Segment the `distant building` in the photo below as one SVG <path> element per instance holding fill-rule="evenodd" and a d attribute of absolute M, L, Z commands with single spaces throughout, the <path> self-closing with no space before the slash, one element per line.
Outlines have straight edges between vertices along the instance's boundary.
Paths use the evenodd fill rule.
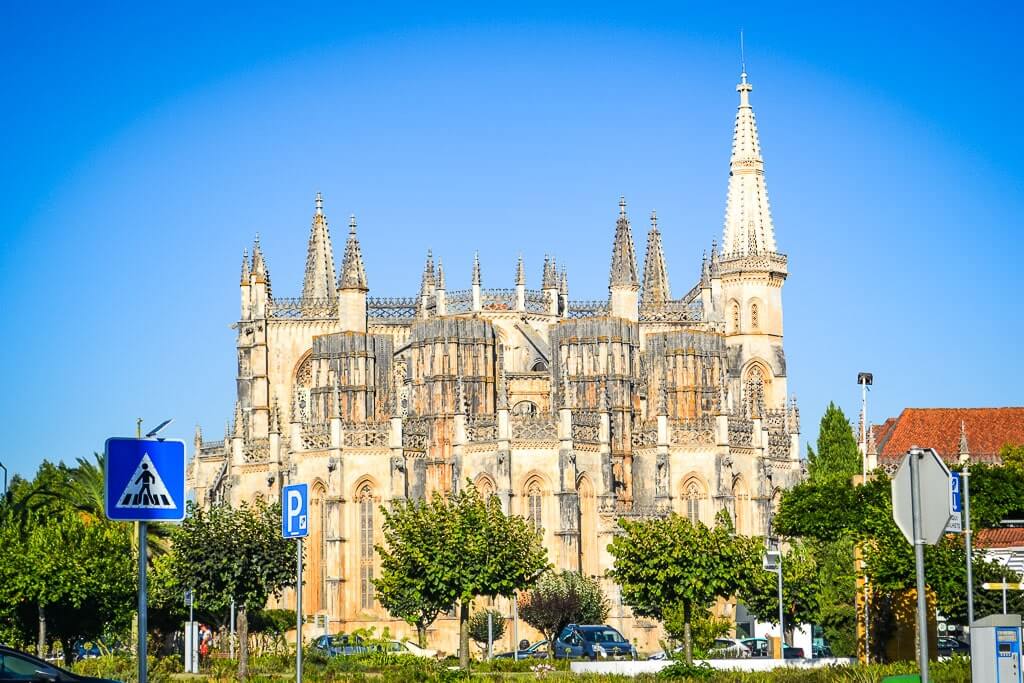
<path fill-rule="evenodd" d="M 740 533 L 763 535 L 780 492 L 800 479 L 799 410 L 787 393 L 788 372 L 783 345 L 782 289 L 788 273 L 788 258 L 777 250 L 757 129 L 744 72 L 733 133 L 722 247 L 712 242 L 710 255 L 691 269 L 684 295 L 673 297 L 657 217 L 652 211 L 641 271 L 624 198 L 608 219 L 614 226 L 608 292 L 596 300 L 570 300 L 568 273 L 545 258 L 538 289 L 529 289 L 523 260 L 510 254 L 502 289 L 484 289 L 485 269 L 477 257 L 466 259 L 469 287 L 449 288 L 452 273 L 428 250 L 418 294 L 394 298 L 371 297 L 354 215 L 349 221 L 343 255 L 337 272 L 322 197 L 316 196 L 301 296 L 287 299 L 272 292 L 269 265 L 258 241 L 241 260 L 235 415 L 222 440 L 206 440 L 198 428 L 188 478 L 199 505 L 278 499 L 282 482 L 309 482 L 311 497 L 304 613 L 326 616 L 331 633 L 370 625 L 408 635 L 409 626 L 390 617 L 376 601 L 373 581 L 380 569 L 374 545 L 381 542 L 381 504 L 453 491 L 470 479 L 483 494 L 497 496 L 507 512 L 524 516 L 541 535 L 553 565 L 601 577 L 612 564 L 607 548 L 619 519 L 679 514 L 711 524 L 718 511 L 727 509 Z M 650 650 L 658 635 L 651 621 L 633 619 L 621 606 L 613 583 L 603 580 L 613 605 L 610 622 Z M 454 619 L 442 616 L 429 637 L 450 652 L 457 640 Z M 395 242 L 387 259 L 402 259 L 413 246 Z M 594 233 L 594 226 L 574 226 L 581 238 Z"/>
<path fill-rule="evenodd" d="M 873 425 L 871 435 L 873 444 L 869 444 L 869 459 L 887 468 L 897 465 L 901 457 L 913 446 L 932 448 L 949 464 L 960 462 L 964 438 L 970 443 L 969 456 L 971 462 L 1001 464 L 999 452 L 1005 444 L 1024 445 L 1024 407 L 1004 407 L 1000 408 L 906 408 L 896 418 L 890 418 L 880 425 Z"/>
<path fill-rule="evenodd" d="M 1024 528 L 1018 527 L 981 529 L 973 535 L 973 544 L 975 548 L 983 550 L 986 559 L 1004 565 L 1019 574 L 1024 574 Z"/>

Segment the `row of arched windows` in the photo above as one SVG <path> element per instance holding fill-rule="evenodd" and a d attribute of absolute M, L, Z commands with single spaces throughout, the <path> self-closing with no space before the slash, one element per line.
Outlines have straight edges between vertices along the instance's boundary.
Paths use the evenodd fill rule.
<path fill-rule="evenodd" d="M 735 300 L 731 300 L 729 304 L 729 327 L 728 332 L 732 334 L 737 334 L 745 330 L 742 320 L 740 303 Z M 761 307 L 759 301 L 755 300 L 749 303 L 748 308 L 748 315 L 749 331 L 755 332 L 761 330 L 760 321 L 760 313 Z"/>

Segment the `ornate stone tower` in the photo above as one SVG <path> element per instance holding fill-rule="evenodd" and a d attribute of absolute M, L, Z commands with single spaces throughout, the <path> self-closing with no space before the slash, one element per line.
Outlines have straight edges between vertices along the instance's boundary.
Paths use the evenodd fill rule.
<path fill-rule="evenodd" d="M 765 180 L 764 167 L 754 113 L 749 98 L 752 87 L 744 71 L 737 87 L 740 101 L 737 111 L 733 138 L 722 254 L 713 254 L 709 276 L 713 293 L 716 278 L 720 278 L 721 298 L 729 359 L 729 394 L 732 407 L 754 417 L 761 417 L 765 410 L 784 408 L 786 400 L 786 364 L 783 350 L 782 287 L 787 275 L 787 258 L 777 251 Z"/>

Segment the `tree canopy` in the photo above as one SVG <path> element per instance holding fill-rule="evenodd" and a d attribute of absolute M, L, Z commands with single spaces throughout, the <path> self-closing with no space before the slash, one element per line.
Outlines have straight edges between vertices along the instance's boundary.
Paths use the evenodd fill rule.
<path fill-rule="evenodd" d="M 860 473 L 862 468 L 860 452 L 849 422 L 842 410 L 831 402 L 821 420 L 816 450 L 808 446 L 808 472 L 810 480 L 815 482 L 833 478 L 848 479 L 854 475 Z"/>
<path fill-rule="evenodd" d="M 391 509 L 383 508 L 385 544 L 377 547 L 381 562 L 381 576 L 375 583 L 379 599 L 394 615 L 425 629 L 440 610 L 447 610 L 457 602 L 460 610 L 460 665 L 467 666 L 469 659 L 469 611 L 473 600 L 479 596 L 512 597 L 516 591 L 530 586 L 548 566 L 547 553 L 537 532 L 522 517 L 505 515 L 498 497 L 488 496 L 485 500 L 470 482 L 465 487 L 447 497 L 436 493 L 426 501 L 407 500 L 396 501 Z"/>
<path fill-rule="evenodd" d="M 185 521 L 172 532 L 173 553 L 167 568 L 169 575 L 167 583 L 173 593 L 180 596 L 185 589 L 192 589 L 210 610 L 227 610 L 233 598 L 238 608 L 239 660 L 239 677 L 246 678 L 248 664 L 247 613 L 251 611 L 262 609 L 271 595 L 278 595 L 285 587 L 294 586 L 296 578 L 296 554 L 294 542 L 282 537 L 280 531 L 281 508 L 277 503 L 269 506 L 261 502 L 251 506 L 245 503 L 237 507 L 218 505 L 205 509 L 190 503 Z"/>
<path fill-rule="evenodd" d="M 663 620 L 667 609 L 679 608 L 683 609 L 684 644 L 687 660 L 692 662 L 691 623 L 697 610 L 707 609 L 716 598 L 727 598 L 738 593 L 750 572 L 763 570 L 754 564 L 754 558 L 759 556 L 760 540 L 734 535 L 727 519 L 720 516 L 712 528 L 672 513 L 667 517 L 639 521 L 619 520 L 622 533 L 614 537 L 609 547 L 615 563 L 610 573 L 620 586 L 623 602 L 631 607 L 636 614 Z"/>

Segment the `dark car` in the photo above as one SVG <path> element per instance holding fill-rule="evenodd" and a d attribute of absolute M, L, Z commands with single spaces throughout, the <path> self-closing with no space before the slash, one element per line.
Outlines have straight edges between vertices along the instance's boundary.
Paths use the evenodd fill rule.
<path fill-rule="evenodd" d="M 636 659 L 637 655 L 636 648 L 615 629 L 605 625 L 584 625 L 570 624 L 560 633 L 555 643 L 555 658 L 587 658 L 594 660 L 601 658 L 615 658 Z"/>
<path fill-rule="evenodd" d="M 313 642 L 313 647 L 329 657 L 340 656 L 348 656 L 367 653 L 369 649 L 358 636 L 353 636 L 345 634 L 330 635 L 332 636 L 324 635 L 319 637 Z"/>
<path fill-rule="evenodd" d="M 937 643 L 939 656 L 945 657 L 949 657 L 957 655 L 966 656 L 970 654 L 970 645 L 956 638 L 947 636 L 940 636 Z"/>
<path fill-rule="evenodd" d="M 0 645 L 0 681 L 32 681 L 46 683 L 119 683 L 113 680 L 82 676 L 67 671 L 34 656 Z"/>
<path fill-rule="evenodd" d="M 542 640 L 520 649 L 516 653 L 510 652 L 505 652 L 494 655 L 495 659 L 510 659 L 517 658 L 522 660 L 529 659 L 546 659 L 548 656 L 547 646 L 548 640 Z"/>

